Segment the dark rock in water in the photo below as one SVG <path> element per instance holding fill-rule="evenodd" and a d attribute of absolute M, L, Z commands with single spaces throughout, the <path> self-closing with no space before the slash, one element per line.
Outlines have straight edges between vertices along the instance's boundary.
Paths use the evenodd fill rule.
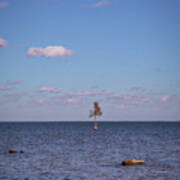
<path fill-rule="evenodd" d="M 139 165 L 144 164 L 144 160 L 139 160 L 131 159 L 129 160 L 123 161 L 122 164 L 123 166 L 134 165 Z"/>
<path fill-rule="evenodd" d="M 17 151 L 15 150 L 9 150 L 8 153 L 13 154 L 17 153 Z M 24 151 L 22 150 L 20 150 L 19 153 L 24 153 Z"/>
<path fill-rule="evenodd" d="M 20 153 L 24 153 L 24 151 L 22 150 L 20 150 Z"/>
<path fill-rule="evenodd" d="M 17 153 L 17 151 L 15 150 L 9 150 L 8 153 L 13 154 L 13 153 Z"/>

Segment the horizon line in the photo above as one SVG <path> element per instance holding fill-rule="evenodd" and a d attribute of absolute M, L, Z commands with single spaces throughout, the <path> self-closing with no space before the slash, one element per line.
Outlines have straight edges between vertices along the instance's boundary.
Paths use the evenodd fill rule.
<path fill-rule="evenodd" d="M 180 122 L 180 120 L 124 120 L 120 121 L 122 120 L 117 121 L 113 120 L 109 121 L 110 120 L 101 120 L 97 121 L 103 123 L 105 122 L 105 123 L 107 122 L 111 122 L 115 123 L 118 122 L 116 123 L 121 122 L 133 122 L 131 123 L 136 122 L 144 122 L 142 123 L 146 122 L 144 123 L 149 122 L 156 122 L 154 123 L 159 122 Z M 86 121 L 81 120 L 77 121 L 78 120 L 74 121 L 68 121 L 70 120 L 66 121 L 57 121 L 53 120 L 55 121 L 0 121 L 0 123 L 7 123 L 5 122 L 10 123 L 12 122 L 13 123 L 19 122 L 22 123 L 20 122 L 27 123 L 25 122 L 30 123 L 37 123 L 35 122 L 40 123 L 48 123 L 52 122 L 53 123 L 58 122 L 62 123 L 60 122 L 67 123 L 75 123 L 84 122 L 86 123 L 91 122 L 95 122 L 92 120 L 89 121 L 85 120 Z"/>

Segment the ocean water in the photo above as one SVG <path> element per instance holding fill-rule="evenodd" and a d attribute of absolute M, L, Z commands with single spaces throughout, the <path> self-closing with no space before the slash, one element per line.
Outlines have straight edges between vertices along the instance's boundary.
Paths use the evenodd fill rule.
<path fill-rule="evenodd" d="M 0 180 L 87 180 L 173 180 L 180 180 L 180 122 L 105 122 L 99 122 L 99 131 L 93 131 L 93 122 L 49 122 L 9 123 L 4 122 L 0 124 Z M 145 160 L 145 165 L 133 166 L 122 166 L 121 162 L 132 158 Z M 22 149 L 24 153 L 9 154 L 7 150 L 12 149 L 19 151 Z"/>

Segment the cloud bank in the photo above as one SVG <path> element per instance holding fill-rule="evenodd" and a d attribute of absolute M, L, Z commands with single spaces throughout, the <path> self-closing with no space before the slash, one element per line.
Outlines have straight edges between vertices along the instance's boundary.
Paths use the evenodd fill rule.
<path fill-rule="evenodd" d="M 0 39 L 0 48 L 4 48 L 7 47 L 7 41 L 1 38 Z"/>
<path fill-rule="evenodd" d="M 69 50 L 62 46 L 48 46 L 44 48 L 40 47 L 30 48 L 29 49 L 27 53 L 27 56 L 31 57 L 35 56 L 38 57 L 42 56 L 40 57 L 51 58 L 59 57 L 68 56 L 72 56 L 72 50 Z"/>

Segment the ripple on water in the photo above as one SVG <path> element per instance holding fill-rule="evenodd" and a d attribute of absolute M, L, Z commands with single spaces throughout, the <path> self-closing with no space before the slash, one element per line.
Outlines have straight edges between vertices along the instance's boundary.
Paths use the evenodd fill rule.
<path fill-rule="evenodd" d="M 0 125 L 0 180 L 66 180 L 83 180 L 87 179 L 110 180 L 138 180 L 143 179 L 150 180 L 154 179 L 159 180 L 177 180 L 179 176 L 180 160 L 180 123 L 163 124 L 159 123 L 99 123 L 99 131 L 95 132 L 92 129 L 93 123 L 5 123 Z M 125 167 L 121 166 L 121 161 L 132 158 L 141 159 L 145 160 L 145 164 L 141 166 Z M 8 149 L 13 149 L 18 150 L 23 149 L 25 153 L 7 154 Z"/>

